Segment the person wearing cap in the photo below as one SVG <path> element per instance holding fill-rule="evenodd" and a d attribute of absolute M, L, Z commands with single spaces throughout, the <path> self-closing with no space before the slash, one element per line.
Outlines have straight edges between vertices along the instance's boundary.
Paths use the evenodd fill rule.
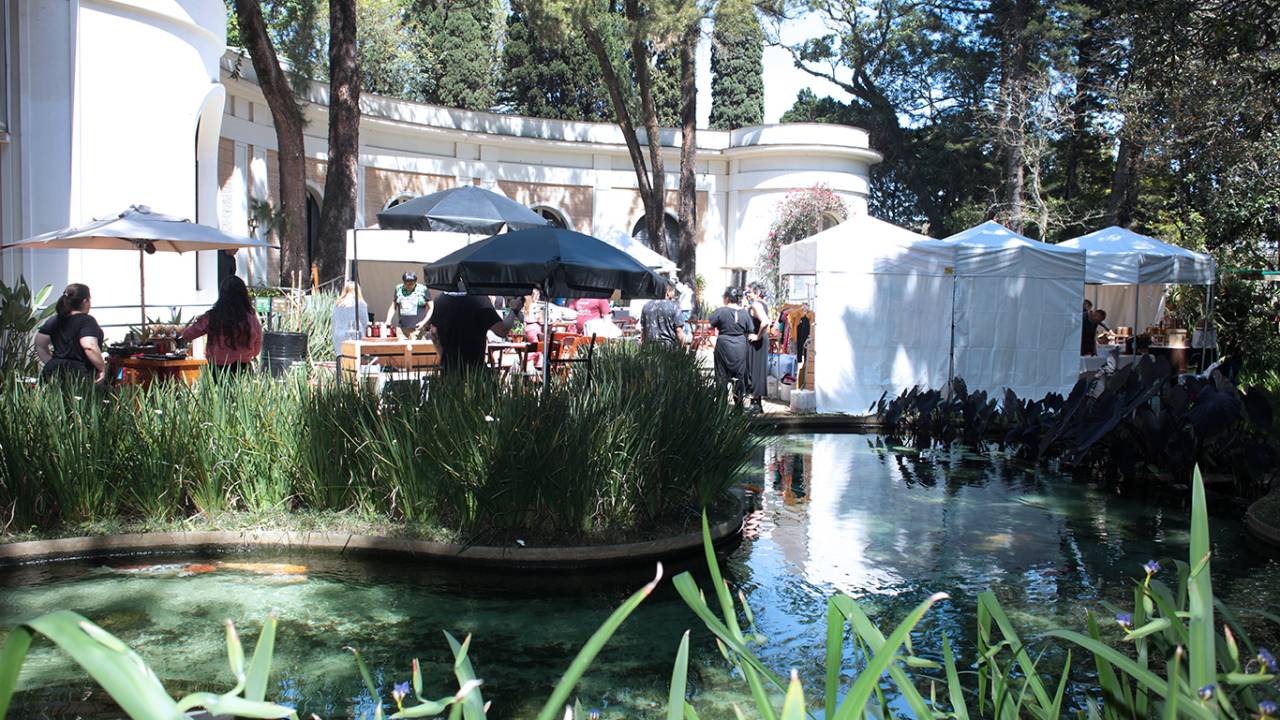
<path fill-rule="evenodd" d="M 399 336 L 418 337 L 431 319 L 432 311 L 432 303 L 427 288 L 417 282 L 416 274 L 411 271 L 402 274 L 402 283 L 395 288 L 392 302 L 387 311 L 387 323 L 395 327 Z"/>

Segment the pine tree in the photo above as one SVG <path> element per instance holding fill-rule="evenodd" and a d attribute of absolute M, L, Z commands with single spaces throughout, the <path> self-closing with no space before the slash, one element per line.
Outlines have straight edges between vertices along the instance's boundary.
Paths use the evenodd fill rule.
<path fill-rule="evenodd" d="M 607 91 L 599 81 L 600 67 L 579 35 L 571 34 L 561 38 L 538 32 L 531 24 L 525 10 L 514 4 L 507 20 L 505 42 L 503 46 L 501 74 L 497 90 L 498 106 L 505 112 L 542 118 L 612 122 L 614 118 Z"/>
<path fill-rule="evenodd" d="M 405 29 L 426 40 L 427 50 L 433 62 L 426 72 L 427 78 L 418 95 L 426 102 L 470 110 L 491 110 L 496 103 L 496 82 L 498 35 L 498 5 L 492 0 L 416 0 L 412 14 L 413 27 Z"/>
<path fill-rule="evenodd" d="M 669 48 L 654 53 L 651 68 L 653 83 L 653 90 L 659 125 L 663 127 L 674 127 L 680 125 L 680 109 L 681 105 L 680 88 L 680 61 L 678 48 Z"/>
<path fill-rule="evenodd" d="M 763 45 L 764 37 L 759 20 L 749 0 L 725 0 L 718 5 L 714 18 L 714 29 L 711 53 L 712 88 L 711 128 L 726 130 L 763 123 Z"/>

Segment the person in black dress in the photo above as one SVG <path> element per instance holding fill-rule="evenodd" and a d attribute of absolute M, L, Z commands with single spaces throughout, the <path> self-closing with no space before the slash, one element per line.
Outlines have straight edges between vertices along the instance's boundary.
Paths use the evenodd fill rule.
<path fill-rule="evenodd" d="M 724 305 L 713 312 L 709 319 L 709 326 L 717 331 L 714 355 L 714 367 L 717 386 L 721 391 L 727 383 L 731 386 L 735 402 L 741 407 L 746 387 L 748 372 L 748 343 L 747 336 L 753 332 L 753 324 L 748 310 L 742 306 L 742 290 L 730 287 L 724 294 Z"/>
<path fill-rule="evenodd" d="M 753 329 L 748 336 L 748 386 L 750 391 L 752 411 L 763 412 L 762 398 L 767 392 L 769 343 L 768 335 L 770 322 L 768 306 L 765 302 L 765 288 L 761 282 L 753 282 L 749 285 L 746 296 Z"/>
<path fill-rule="evenodd" d="M 70 377 L 104 383 L 106 375 L 106 365 L 102 351 L 104 336 L 102 329 L 90 314 L 91 302 L 89 287 L 79 283 L 69 284 L 56 302 L 56 314 L 42 325 L 37 332 L 34 343 L 37 354 L 43 366 L 41 377 L 45 382 L 54 377 Z"/>

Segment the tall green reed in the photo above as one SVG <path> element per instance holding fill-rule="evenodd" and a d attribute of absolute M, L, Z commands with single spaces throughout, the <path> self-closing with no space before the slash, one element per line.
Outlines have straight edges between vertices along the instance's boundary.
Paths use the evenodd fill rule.
<path fill-rule="evenodd" d="M 357 508 L 367 512 L 383 510 L 383 496 L 376 477 L 375 468 L 380 416 L 378 396 L 349 383 L 337 383 L 318 391 L 301 392 L 301 405 L 298 412 L 298 429 L 297 456 L 300 467 L 297 491 L 299 501 L 308 506 L 335 509 Z"/>
<path fill-rule="evenodd" d="M 718 396 L 689 354 L 645 348 L 603 351 L 590 375 L 580 369 L 550 387 L 482 372 L 443 375 L 381 395 L 328 379 L 293 376 L 276 381 L 257 374 L 203 380 L 191 389 L 180 385 L 102 389 L 19 388 L 0 394 L 0 509 L 22 527 L 72 525 L 95 520 L 164 520 L 231 509 L 258 511 L 293 509 L 376 511 L 389 519 L 429 523 L 464 533 L 519 533 L 570 538 L 589 533 L 687 521 L 731 486 L 754 447 L 746 417 Z"/>

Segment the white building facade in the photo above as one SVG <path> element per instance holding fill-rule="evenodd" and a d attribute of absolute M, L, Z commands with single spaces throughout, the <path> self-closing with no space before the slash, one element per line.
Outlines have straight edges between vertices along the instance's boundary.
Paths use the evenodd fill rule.
<path fill-rule="evenodd" d="M 217 217 L 217 151 L 225 92 L 220 80 L 219 62 L 225 51 L 225 7 L 217 0 L 0 0 L 1 81 L 4 85 L 0 140 L 0 237 L 5 243 L 116 212 L 134 203 L 211 224 Z M 138 323 L 139 270 L 137 253 L 65 250 L 5 251 L 0 261 L 5 282 L 13 283 L 20 274 L 36 289 L 49 282 L 58 291 L 69 282 L 85 282 L 93 292 L 96 317 L 118 336 L 126 323 Z M 158 253 L 147 258 L 148 306 L 167 318 L 169 306 L 204 305 L 216 298 L 216 259 L 208 252 L 202 256 Z"/>
<path fill-rule="evenodd" d="M 225 5 L 218 0 L 0 0 L 4 101 L 0 116 L 0 236 L 6 242 L 89 220 L 137 203 L 245 235 L 256 231 L 254 207 L 275 202 L 278 182 L 274 128 L 249 60 L 225 48 Z M 398 200 L 468 183 L 495 190 L 573 229 L 595 235 L 633 234 L 642 224 L 643 208 L 621 130 L 613 124 L 570 122 L 464 111 L 367 95 L 362 100 L 357 227 L 375 225 L 377 213 Z M 698 269 L 713 300 L 723 287 L 751 277 L 778 202 L 791 190 L 825 184 L 842 197 L 852 213 L 866 213 L 870 167 L 880 160 L 864 130 L 845 126 L 796 124 L 697 132 Z M 93 289 L 96 314 L 114 336 L 137 319 L 138 260 L 135 253 L 100 251 L 8 251 L 1 264 L 6 283 L 23 276 L 34 286 L 83 281 Z M 219 259 L 213 254 L 157 255 L 147 257 L 148 307 L 165 316 L 176 307 L 188 318 L 215 299 Z M 316 83 L 305 100 L 309 221 L 316 224 L 322 203 L 327 142 L 326 86 Z M 671 221 L 675 214 L 680 131 L 666 128 L 662 133 Z M 277 280 L 274 259 L 240 254 L 235 270 L 255 285 Z"/>

